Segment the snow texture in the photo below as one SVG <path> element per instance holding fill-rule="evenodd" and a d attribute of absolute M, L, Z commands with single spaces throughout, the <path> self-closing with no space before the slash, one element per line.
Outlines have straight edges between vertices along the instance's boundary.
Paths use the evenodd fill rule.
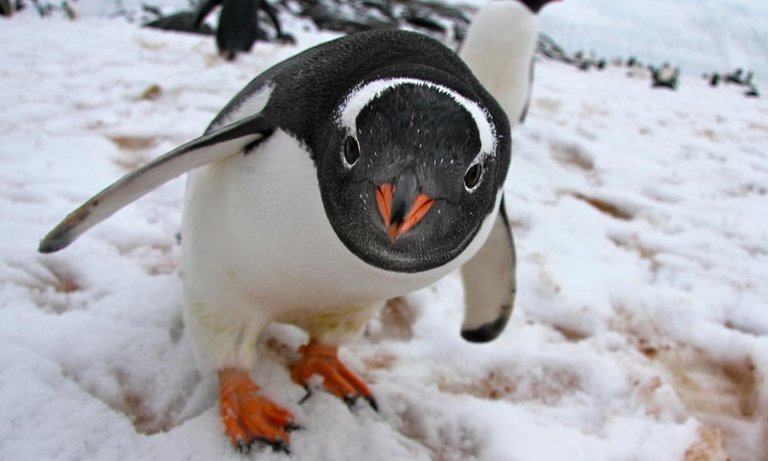
<path fill-rule="evenodd" d="M 460 339 L 462 287 L 457 273 L 429 288 L 389 303 L 360 339 L 341 350 L 342 358 L 371 384 L 382 412 L 376 413 L 361 402 L 351 411 L 335 397 L 318 392 L 299 406 L 305 390 L 292 383 L 285 366 L 304 337 L 292 328 L 275 326 L 259 344 L 264 358 L 252 372 L 267 396 L 291 410 L 305 429 L 292 435 L 293 460 L 499 460 L 766 461 L 768 450 L 768 284 L 768 231 L 765 224 L 768 183 L 768 106 L 764 99 L 746 99 L 733 87 L 710 88 L 697 77 L 682 77 L 679 92 L 649 89 L 649 82 L 627 78 L 620 68 L 586 74 L 562 64 L 540 61 L 528 120 L 514 134 L 514 156 L 506 189 L 508 210 L 518 245 L 518 300 L 510 325 L 497 341 L 479 346 Z M 218 417 L 216 382 L 197 373 L 181 317 L 182 301 L 175 233 L 179 230 L 183 180 L 172 181 L 102 223 L 60 254 L 40 255 L 35 251 L 39 239 L 72 209 L 113 180 L 151 158 L 199 135 L 216 113 L 246 82 L 275 62 L 332 36 L 293 24 L 300 47 L 260 44 L 233 64 L 219 60 L 212 38 L 139 29 L 118 19 L 39 20 L 28 14 L 0 20 L 3 65 L 0 69 L 0 258 L 0 460 L 161 459 L 168 460 L 245 459 L 231 448 Z M 282 454 L 259 448 L 245 458 L 288 459 Z"/>
<path fill-rule="evenodd" d="M 730 72 L 739 67 L 755 70 L 755 81 L 763 86 L 768 85 L 768 32 L 768 3 L 763 0 L 652 0 L 617 1 L 610 0 L 564 0 L 545 6 L 541 12 L 540 30 L 554 39 L 570 53 L 594 51 L 600 57 L 637 57 L 643 62 L 658 65 L 668 61 L 672 66 L 680 66 L 684 75 L 698 78 L 702 73 Z M 488 0 L 449 0 L 445 2 L 480 6 Z"/>

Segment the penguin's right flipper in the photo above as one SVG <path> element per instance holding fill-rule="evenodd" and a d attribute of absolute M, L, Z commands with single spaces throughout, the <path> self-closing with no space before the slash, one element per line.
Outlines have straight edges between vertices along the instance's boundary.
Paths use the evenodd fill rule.
<path fill-rule="evenodd" d="M 117 211 L 168 181 L 195 168 L 217 161 L 248 150 L 269 136 L 274 130 L 274 126 L 259 113 L 212 131 L 161 156 L 135 171 L 126 175 L 90 199 L 70 214 L 41 240 L 38 250 L 43 253 L 51 253 L 65 248 L 87 230 L 110 216 Z"/>
<path fill-rule="evenodd" d="M 518 121 L 520 124 L 524 123 L 527 116 L 531 101 L 532 95 L 532 90 L 534 82 L 534 68 L 535 60 L 532 58 L 530 66 L 529 76 L 526 100 Z"/>
<path fill-rule="evenodd" d="M 207 0 L 206 2 L 201 4 L 195 18 L 195 26 L 199 28 L 205 18 L 217 5 L 221 4 L 225 0 Z"/>

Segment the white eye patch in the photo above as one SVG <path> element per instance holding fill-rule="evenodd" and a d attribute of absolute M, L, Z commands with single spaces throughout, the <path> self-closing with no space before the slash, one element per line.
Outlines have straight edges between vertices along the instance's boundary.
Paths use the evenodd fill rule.
<path fill-rule="evenodd" d="M 390 78 L 371 81 L 352 90 L 340 108 L 337 117 L 337 123 L 351 134 L 356 134 L 356 120 L 359 113 L 372 101 L 388 90 L 403 85 L 412 85 L 423 86 L 434 89 L 451 97 L 455 102 L 469 113 L 475 122 L 479 135 L 481 146 L 479 153 L 472 163 L 480 163 L 486 156 L 495 156 L 496 146 L 496 130 L 490 119 L 490 114 L 477 103 L 444 86 L 427 81 L 413 78 Z"/>

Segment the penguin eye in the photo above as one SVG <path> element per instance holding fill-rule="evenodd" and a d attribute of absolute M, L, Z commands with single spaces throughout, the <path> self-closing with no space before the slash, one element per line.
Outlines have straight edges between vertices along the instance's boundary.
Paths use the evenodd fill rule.
<path fill-rule="evenodd" d="M 349 167 L 354 166 L 358 160 L 360 156 L 359 146 L 357 142 L 354 137 L 350 136 L 345 139 L 344 145 L 344 159 L 346 163 Z"/>
<path fill-rule="evenodd" d="M 470 191 L 474 189 L 477 186 L 482 175 L 482 166 L 478 163 L 477 163 L 469 167 L 464 176 L 464 184 L 467 190 Z"/>

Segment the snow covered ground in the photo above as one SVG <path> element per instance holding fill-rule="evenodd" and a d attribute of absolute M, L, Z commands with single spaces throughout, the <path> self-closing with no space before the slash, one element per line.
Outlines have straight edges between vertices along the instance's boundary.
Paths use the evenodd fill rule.
<path fill-rule="evenodd" d="M 267 395 L 294 412 L 305 430 L 293 434 L 293 460 L 495 460 L 768 461 L 768 229 L 765 224 L 768 182 L 768 102 L 744 97 L 732 87 L 710 88 L 696 77 L 683 79 L 679 92 L 649 89 L 649 82 L 627 78 L 621 69 L 584 73 L 557 63 L 539 62 L 530 116 L 515 134 L 514 157 L 506 190 L 518 247 L 519 297 L 511 325 L 500 339 L 484 346 L 466 343 L 459 336 L 462 288 L 454 275 L 435 286 L 389 304 L 358 341 L 342 350 L 342 357 L 372 385 L 382 411 L 378 414 L 361 404 L 352 413 L 334 397 L 317 393 L 301 406 L 304 390 L 293 384 L 285 368 L 295 346 L 295 331 L 275 327 L 261 345 L 267 358 L 253 372 Z M 94 19 L 40 21 L 29 15 L 0 21 L 0 105 L 0 345 L 0 459 L 244 459 L 230 448 L 217 416 L 215 381 L 197 374 L 181 319 L 181 286 L 177 271 L 179 253 L 174 236 L 179 227 L 183 180 L 171 182 L 92 230 L 65 252 L 45 256 L 35 253 L 38 240 L 70 210 L 136 165 L 198 135 L 233 94 L 266 67 L 296 52 L 295 47 L 260 44 L 232 65 L 217 58 L 212 39 L 138 29 L 123 22 Z M 328 38 L 328 34 L 298 33 L 301 48 Z M 286 459 L 265 449 L 250 458 Z"/>
<path fill-rule="evenodd" d="M 761 0 L 642 0 L 625 1 L 605 0 L 561 0 L 545 7 L 541 13 L 540 29 L 571 53 L 579 51 L 594 52 L 600 57 L 610 58 L 635 56 L 644 62 L 659 65 L 667 61 L 673 66 L 680 66 L 683 74 L 694 77 L 713 72 L 731 72 L 738 67 L 755 70 L 755 81 L 764 86 L 768 84 L 768 27 L 768 2 Z M 443 0 L 449 3 L 481 6 L 489 0 Z"/>

